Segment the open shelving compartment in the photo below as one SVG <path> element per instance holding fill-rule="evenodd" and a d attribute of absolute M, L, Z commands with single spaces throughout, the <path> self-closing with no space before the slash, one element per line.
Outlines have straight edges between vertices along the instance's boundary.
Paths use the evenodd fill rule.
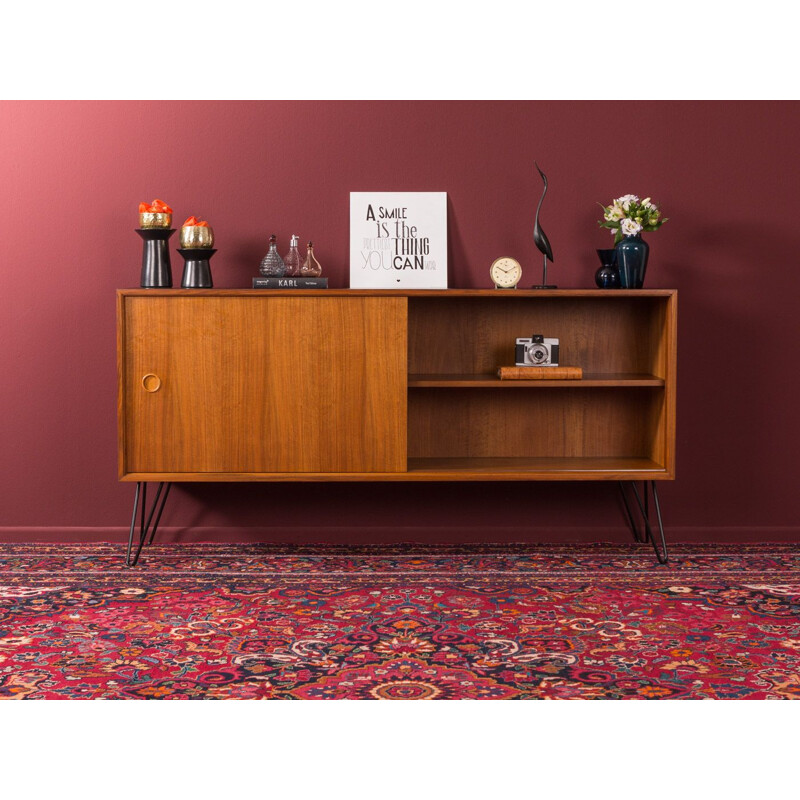
<path fill-rule="evenodd" d="M 408 300 L 408 471 L 420 477 L 430 474 L 440 479 L 511 480 L 646 480 L 674 478 L 676 319 L 677 294 L 672 290 L 602 291 L 595 290 L 465 292 L 463 296 L 411 295 Z M 560 339 L 560 364 L 583 368 L 583 380 L 500 381 L 497 368 L 514 364 L 514 340 L 534 333 Z"/>

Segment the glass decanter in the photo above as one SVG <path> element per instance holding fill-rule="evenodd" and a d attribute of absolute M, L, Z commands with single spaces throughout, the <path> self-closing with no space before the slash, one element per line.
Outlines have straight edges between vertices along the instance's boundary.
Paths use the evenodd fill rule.
<path fill-rule="evenodd" d="M 269 277 L 283 277 L 286 273 L 286 265 L 277 250 L 276 237 L 274 234 L 270 237 L 269 244 L 269 251 L 262 260 L 260 266 L 260 274 Z"/>
<path fill-rule="evenodd" d="M 306 258 L 301 268 L 300 276 L 307 277 L 320 277 L 322 270 L 321 266 L 314 256 L 313 249 L 313 242 L 309 241 L 307 245 L 307 251 Z"/>
<path fill-rule="evenodd" d="M 301 257 L 298 249 L 299 239 L 298 235 L 291 235 L 290 249 L 284 258 L 285 267 L 286 267 L 285 275 L 288 277 L 297 277 L 301 275 Z"/>

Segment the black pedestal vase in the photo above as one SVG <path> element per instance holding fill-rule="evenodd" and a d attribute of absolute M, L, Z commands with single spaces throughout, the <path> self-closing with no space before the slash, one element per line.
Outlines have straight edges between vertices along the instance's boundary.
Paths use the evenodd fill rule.
<path fill-rule="evenodd" d="M 185 263 L 181 286 L 183 288 L 213 288 L 213 283 L 209 260 L 217 250 L 208 248 L 184 248 L 177 251 L 184 258 Z"/>
<path fill-rule="evenodd" d="M 171 266 L 168 245 L 168 239 L 175 233 L 175 229 L 159 228 L 144 228 L 135 230 L 144 241 L 141 277 L 140 284 L 141 288 L 172 288 Z"/>

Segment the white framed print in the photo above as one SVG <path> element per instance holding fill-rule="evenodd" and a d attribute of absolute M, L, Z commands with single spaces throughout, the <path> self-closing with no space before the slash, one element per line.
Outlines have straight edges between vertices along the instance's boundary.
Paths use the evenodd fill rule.
<path fill-rule="evenodd" d="M 356 289 L 447 289 L 447 192 L 350 192 L 350 287 Z"/>

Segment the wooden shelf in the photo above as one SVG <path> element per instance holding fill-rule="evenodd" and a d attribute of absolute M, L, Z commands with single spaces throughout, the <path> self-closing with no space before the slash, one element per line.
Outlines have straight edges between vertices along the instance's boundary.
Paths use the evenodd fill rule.
<path fill-rule="evenodd" d="M 568 457 L 482 458 L 462 457 L 458 458 L 409 458 L 408 463 L 408 474 L 418 480 L 429 477 L 439 480 L 594 480 L 600 479 L 617 480 L 649 480 L 669 477 L 664 466 L 648 458 L 634 457 Z"/>
<path fill-rule="evenodd" d="M 239 288 L 185 289 L 181 288 L 161 289 L 130 288 L 117 290 L 117 295 L 124 297 L 192 297 L 196 298 L 211 297 L 262 297 L 266 296 L 287 297 L 327 296 L 332 297 L 404 297 L 441 299 L 454 298 L 485 298 L 502 302 L 520 299 L 597 298 L 605 301 L 609 300 L 633 298 L 669 298 L 677 293 L 672 289 L 619 289 L 611 291 L 597 288 L 541 290 L 453 289 L 439 290 L 359 289 L 338 288 L 322 289 L 263 289 Z"/>
<path fill-rule="evenodd" d="M 524 388 L 528 389 L 553 388 L 639 387 L 663 387 L 665 383 L 664 379 L 645 373 L 585 373 L 581 380 L 502 380 L 495 374 L 412 374 L 408 376 L 408 388 Z"/>
<path fill-rule="evenodd" d="M 441 481 L 608 480 L 649 480 L 670 479 L 670 475 L 664 466 L 648 458 L 632 457 L 485 457 L 436 458 L 408 458 L 407 471 L 393 472 L 230 472 L 186 472 L 128 473 L 121 478 L 125 481 L 164 481 L 221 482 L 255 481 L 272 482 L 339 482 L 384 481 L 409 482 Z"/>

